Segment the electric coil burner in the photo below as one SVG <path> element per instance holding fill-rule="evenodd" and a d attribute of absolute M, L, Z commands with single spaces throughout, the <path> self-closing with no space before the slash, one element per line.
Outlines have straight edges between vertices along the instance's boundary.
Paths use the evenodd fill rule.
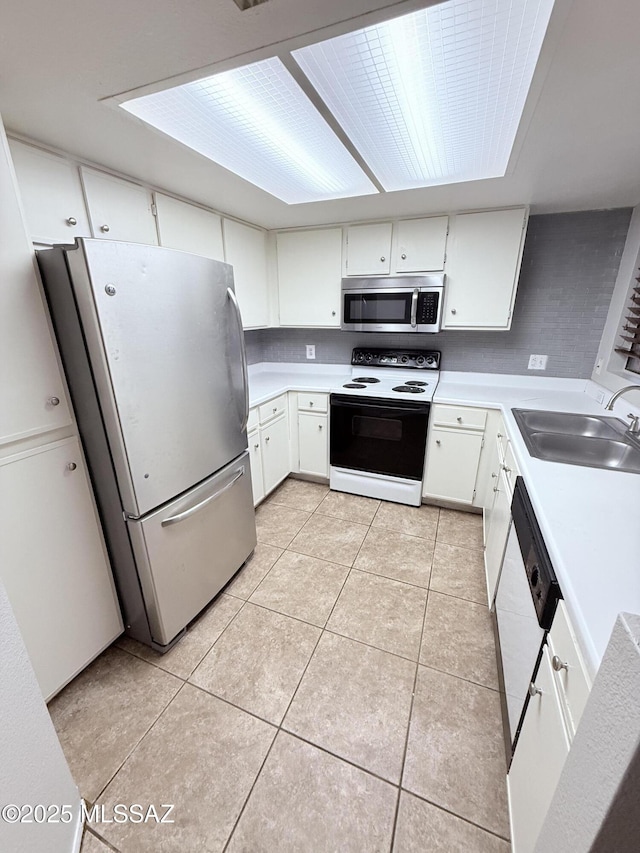
<path fill-rule="evenodd" d="M 352 354 L 353 371 L 331 395 L 330 422 L 330 484 L 332 489 L 416 506 L 420 505 L 430 403 L 435 392 L 439 376 L 440 355 L 438 351 L 414 350 L 363 349 L 355 348 Z M 361 375 L 364 366 L 369 375 Z M 424 379 L 415 379 L 416 374 Z"/>

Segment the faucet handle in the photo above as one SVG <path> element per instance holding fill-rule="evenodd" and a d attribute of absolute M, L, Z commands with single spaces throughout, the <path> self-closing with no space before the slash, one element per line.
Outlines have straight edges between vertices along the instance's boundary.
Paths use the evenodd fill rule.
<path fill-rule="evenodd" d="M 630 413 L 626 416 L 630 419 L 630 424 L 627 431 L 633 435 L 640 435 L 640 416 Z"/>

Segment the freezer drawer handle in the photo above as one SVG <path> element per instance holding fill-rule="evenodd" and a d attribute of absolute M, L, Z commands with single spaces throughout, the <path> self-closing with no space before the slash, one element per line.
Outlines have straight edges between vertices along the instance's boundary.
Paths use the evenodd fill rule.
<path fill-rule="evenodd" d="M 228 483 L 215 493 L 194 506 L 174 516 L 169 517 L 161 522 L 161 526 L 163 527 L 178 523 L 193 515 L 201 509 L 219 497 L 233 486 L 245 473 L 245 469 L 241 468 L 236 474 Z"/>
<path fill-rule="evenodd" d="M 246 356 L 243 337 L 243 324 L 239 304 L 235 293 L 232 288 L 227 288 L 227 295 L 233 306 L 238 327 L 241 351 L 241 360 L 244 388 L 244 397 L 245 411 L 241 426 L 241 432 L 243 432 L 247 426 L 249 415 L 249 393 L 248 372 Z"/>

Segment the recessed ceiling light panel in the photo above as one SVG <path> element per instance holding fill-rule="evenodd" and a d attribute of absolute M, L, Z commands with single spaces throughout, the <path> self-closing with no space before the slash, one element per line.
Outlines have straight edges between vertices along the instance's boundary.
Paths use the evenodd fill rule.
<path fill-rule="evenodd" d="M 272 58 L 260 62 L 123 103 L 124 109 L 186 145 L 268 192 L 290 204 L 377 193 L 375 187 L 278 58 Z"/>
<path fill-rule="evenodd" d="M 552 9 L 554 0 L 453 0 L 294 51 L 293 56 L 385 189 L 396 190 L 500 176 L 504 176 Z"/>

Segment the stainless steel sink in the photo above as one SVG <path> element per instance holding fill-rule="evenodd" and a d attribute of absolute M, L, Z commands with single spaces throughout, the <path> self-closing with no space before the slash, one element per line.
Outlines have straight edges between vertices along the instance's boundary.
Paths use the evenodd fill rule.
<path fill-rule="evenodd" d="M 616 426 L 622 423 L 617 418 L 609 417 L 602 417 L 578 414 L 544 411 L 521 411 L 520 424 L 524 424 L 528 431 L 534 431 L 558 433 L 583 436 L 611 438 L 619 435 L 620 431 Z M 622 432 L 626 429 L 626 425 L 622 424 Z"/>
<path fill-rule="evenodd" d="M 611 417 L 558 412 L 512 409 L 515 418 L 531 455 L 541 459 L 568 464 L 636 473 L 640 473 L 640 441 L 629 434 L 627 424 L 619 419 Z"/>

